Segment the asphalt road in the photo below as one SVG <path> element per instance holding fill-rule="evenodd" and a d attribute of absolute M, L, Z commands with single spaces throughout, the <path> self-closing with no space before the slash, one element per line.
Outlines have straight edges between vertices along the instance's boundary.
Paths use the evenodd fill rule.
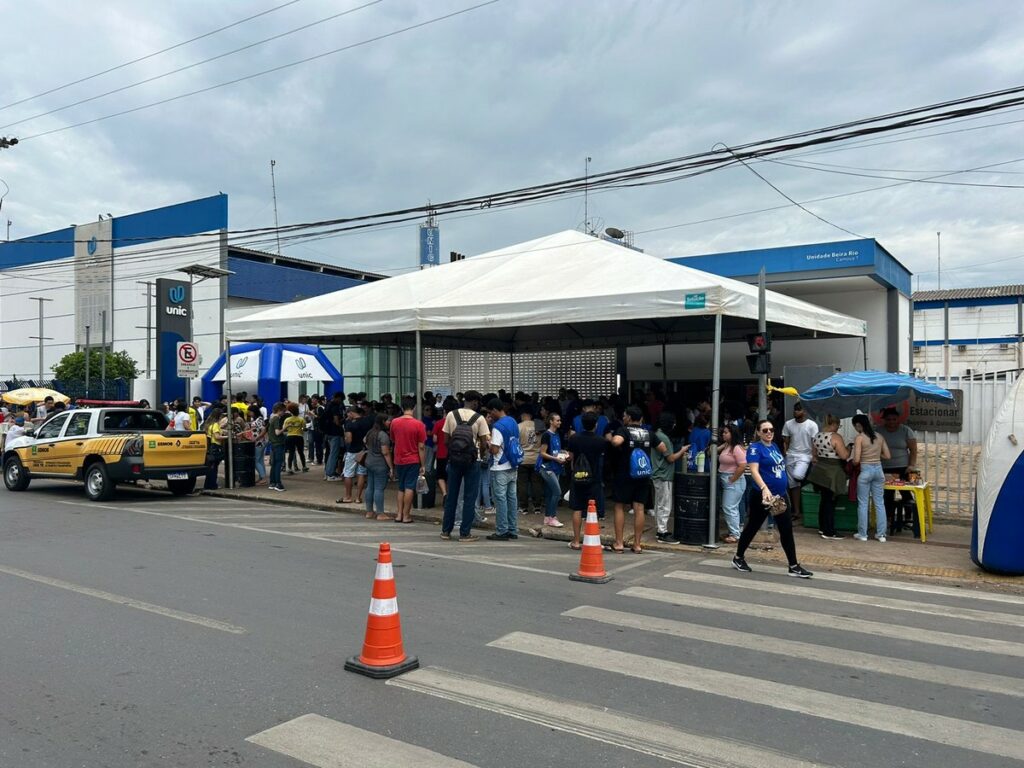
<path fill-rule="evenodd" d="M 28 493 L 0 492 L 0 764 L 9 768 L 96 766 L 475 766 L 482 768 L 565 766 L 845 766 L 849 768 L 1024 765 L 1024 598 L 837 575 L 805 582 L 766 567 L 746 576 L 695 556 L 607 554 L 614 581 L 601 586 L 568 581 L 579 557 L 559 541 L 520 539 L 518 543 L 441 542 L 436 525 L 365 522 L 361 517 L 202 497 L 184 499 L 124 488 L 110 504 L 89 504 L 77 486 L 35 482 Z M 385 683 L 344 671 L 342 665 L 362 644 L 378 542 L 391 541 L 406 650 L 418 656 L 423 668 Z"/>

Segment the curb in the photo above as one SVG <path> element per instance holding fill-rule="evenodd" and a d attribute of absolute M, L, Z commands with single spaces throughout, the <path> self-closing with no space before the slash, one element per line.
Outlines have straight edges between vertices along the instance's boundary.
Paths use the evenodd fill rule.
<path fill-rule="evenodd" d="M 980 570 L 972 570 L 869 561 L 809 554 L 801 559 L 805 564 L 823 567 L 878 574 L 925 577 L 998 585 L 1024 586 L 1020 578 L 986 573 Z M 258 497 L 229 490 L 203 491 L 204 495 L 267 505 L 289 506 L 345 514 L 363 514 L 364 507 L 353 504 L 322 503 L 277 497 Z M 699 555 L 703 557 L 723 557 L 733 553 L 730 545 L 707 547 L 703 545 L 669 544 L 653 540 L 644 544 L 644 550 L 662 553 Z M 568 542 L 572 538 L 570 524 L 558 529 L 536 524 L 523 526 L 521 531 L 537 538 Z M 784 555 L 779 549 L 758 547 L 756 538 L 750 552 L 752 561 L 784 561 Z M 417 521 L 440 524 L 439 513 L 413 509 L 413 518 Z M 487 520 L 482 524 L 473 524 L 475 529 L 494 530 L 493 520 Z M 602 533 L 602 544 L 611 544 L 614 536 Z"/>

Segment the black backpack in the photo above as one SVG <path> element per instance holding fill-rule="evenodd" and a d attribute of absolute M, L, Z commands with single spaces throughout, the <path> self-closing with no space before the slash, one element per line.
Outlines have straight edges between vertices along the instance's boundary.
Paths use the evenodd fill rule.
<path fill-rule="evenodd" d="M 478 459 L 477 442 L 474 434 L 473 425 L 481 417 L 479 413 L 475 413 L 468 421 L 464 421 L 461 416 L 460 411 L 457 409 L 453 411 L 456 425 L 452 433 L 448 438 L 448 462 L 454 465 L 468 467 Z"/>

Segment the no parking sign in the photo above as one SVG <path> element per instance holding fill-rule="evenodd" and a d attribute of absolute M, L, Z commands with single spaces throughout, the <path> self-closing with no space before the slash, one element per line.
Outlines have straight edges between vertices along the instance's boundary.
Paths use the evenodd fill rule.
<path fill-rule="evenodd" d="M 196 378 L 199 374 L 199 354 L 197 346 L 191 342 L 178 342 L 176 351 L 177 375 L 180 378 Z"/>

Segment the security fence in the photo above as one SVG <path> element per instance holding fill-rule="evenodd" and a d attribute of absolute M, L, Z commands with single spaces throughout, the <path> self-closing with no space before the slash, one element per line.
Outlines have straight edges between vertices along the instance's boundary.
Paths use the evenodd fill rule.
<path fill-rule="evenodd" d="M 925 405 L 919 402 L 910 415 L 908 424 L 918 434 L 919 452 L 918 463 L 925 480 L 933 486 L 936 512 L 952 516 L 969 516 L 973 510 L 975 484 L 982 445 L 988 436 L 993 420 L 1003 401 L 1015 383 L 1017 375 L 1014 371 L 968 376 L 929 377 L 930 381 L 952 391 L 956 397 L 957 407 Z"/>

